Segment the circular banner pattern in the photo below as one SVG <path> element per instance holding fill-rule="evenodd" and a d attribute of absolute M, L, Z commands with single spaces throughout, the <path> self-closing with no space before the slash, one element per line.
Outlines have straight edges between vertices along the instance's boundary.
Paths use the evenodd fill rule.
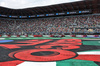
<path fill-rule="evenodd" d="M 76 53 L 71 51 L 60 50 L 56 49 L 30 49 L 26 50 L 18 51 L 16 53 L 15 52 L 13 56 L 18 59 L 28 61 L 40 61 L 38 62 L 42 61 L 40 62 L 49 61 L 58 61 L 72 58 L 76 56 Z M 11 54 L 12 54 L 12 53 L 11 52 Z M 48 53 L 49 53 L 49 54 L 48 55 Z"/>

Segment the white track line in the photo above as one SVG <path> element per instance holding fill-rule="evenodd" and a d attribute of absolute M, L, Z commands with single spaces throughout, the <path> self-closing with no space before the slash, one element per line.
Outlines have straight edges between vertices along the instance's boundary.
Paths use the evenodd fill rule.
<path fill-rule="evenodd" d="M 76 52 L 80 55 L 100 55 L 100 51 L 89 51 L 87 52 Z"/>
<path fill-rule="evenodd" d="M 56 62 L 30 62 L 26 61 L 22 63 L 16 66 L 56 66 Z"/>

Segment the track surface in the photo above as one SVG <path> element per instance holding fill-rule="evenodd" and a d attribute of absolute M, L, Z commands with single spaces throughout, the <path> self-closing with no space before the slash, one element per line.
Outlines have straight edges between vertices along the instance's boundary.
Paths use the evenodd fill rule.
<path fill-rule="evenodd" d="M 100 40 L 92 40 L 92 41 L 87 39 L 83 40 L 79 39 L 32 39 L 28 40 L 22 39 L 18 39 L 20 40 L 0 40 L 0 66 L 15 66 L 19 65 L 24 62 L 26 61 L 33 62 L 56 62 L 56 65 L 59 66 L 77 66 L 75 65 L 84 66 L 100 66 Z"/>

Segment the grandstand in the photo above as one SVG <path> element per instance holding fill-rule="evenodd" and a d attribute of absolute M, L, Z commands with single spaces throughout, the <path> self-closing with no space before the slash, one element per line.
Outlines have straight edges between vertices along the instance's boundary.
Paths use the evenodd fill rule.
<path fill-rule="evenodd" d="M 1 22 L 0 28 L 1 34 L 25 34 L 41 35 L 48 35 L 57 34 L 64 35 L 62 34 L 67 35 L 73 35 L 71 34 L 80 35 L 99 35 L 100 33 L 100 25 L 99 20 L 100 22 L 100 16 L 98 15 L 79 15 L 77 16 L 72 16 L 68 17 L 70 16 L 65 17 L 67 16 L 61 17 L 49 18 L 33 19 L 23 19 L 25 20 L 21 19 L 22 20 L 18 19 L 20 20 L 15 19 L 17 20 L 13 19 L 1 19 L 1 21 L 0 24 Z"/>
<path fill-rule="evenodd" d="M 54 5 L 39 7 L 30 8 L 20 9 L 13 9 L 2 7 L 0 5 L 0 53 L 1 51 L 0 58 L 0 66 L 29 66 L 30 63 L 30 66 L 41 66 L 43 63 L 43 66 L 49 65 L 52 66 L 100 66 L 100 7 L 100 0 L 84 0 L 82 1 L 74 2 L 70 3 L 66 3 Z"/>
<path fill-rule="evenodd" d="M 98 0 L 94 0 L 92 1 L 82 1 L 70 3 L 67 3 L 55 5 L 40 7 L 31 8 L 21 9 L 12 9 L 1 7 L 0 8 L 1 12 L 0 10 L 0 18 L 1 16 L 0 23 L 1 23 L 0 26 L 0 32 L 1 36 L 3 34 L 9 34 L 11 35 L 16 33 L 17 34 L 21 34 L 19 35 L 23 34 L 44 35 L 50 35 L 54 34 L 53 35 L 57 34 L 64 35 L 74 35 L 72 34 L 77 35 L 99 35 L 100 33 L 100 28 L 99 30 L 100 26 L 99 28 L 100 22 L 99 24 L 100 19 L 98 18 L 100 18 L 99 14 L 96 13 L 99 13 L 100 9 L 98 8 L 99 6 L 99 2 Z M 8 19 L 5 19 L 6 18 Z M 33 27 L 34 26 L 36 27 Z"/>

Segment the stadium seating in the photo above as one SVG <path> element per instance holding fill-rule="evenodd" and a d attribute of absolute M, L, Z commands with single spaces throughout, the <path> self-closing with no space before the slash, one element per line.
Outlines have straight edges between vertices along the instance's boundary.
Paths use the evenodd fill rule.
<path fill-rule="evenodd" d="M 20 35 L 26 34 L 35 35 L 53 35 L 57 34 L 62 35 L 66 34 L 64 35 L 70 35 L 68 34 L 73 35 L 71 34 L 78 35 L 84 35 L 82 34 L 87 35 L 87 34 L 94 35 L 92 34 L 99 35 L 100 33 L 100 16 L 98 15 L 85 15 L 81 16 L 77 16 L 63 17 L 47 18 L 31 19 L 15 19 L 17 20 L 13 19 L 0 19 L 0 33 L 1 35 L 5 34 L 9 34 L 11 35 L 15 34 Z"/>

